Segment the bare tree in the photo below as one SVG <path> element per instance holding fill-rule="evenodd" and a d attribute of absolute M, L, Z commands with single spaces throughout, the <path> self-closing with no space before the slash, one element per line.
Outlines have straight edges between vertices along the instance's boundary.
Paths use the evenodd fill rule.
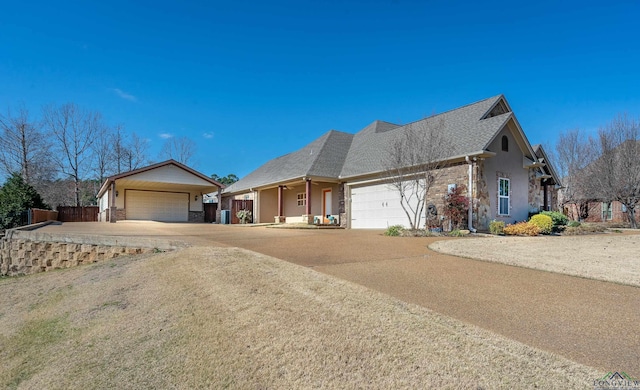
<path fill-rule="evenodd" d="M 566 132 L 560 133 L 554 149 L 549 149 L 554 151 L 553 159 L 562 179 L 563 187 L 561 191 L 561 195 L 560 204 L 563 208 L 567 205 L 575 205 L 578 211 L 578 219 L 586 219 L 589 215 L 589 206 L 595 199 L 588 190 L 589 178 L 586 168 L 593 160 L 593 151 L 589 139 L 577 129 L 573 129 Z"/>
<path fill-rule="evenodd" d="M 49 176 L 51 172 L 47 150 L 48 146 L 46 140 L 41 131 L 41 126 L 39 122 L 30 118 L 28 110 L 22 105 L 14 114 L 8 108 L 6 117 L 0 114 L 0 169 L 8 176 L 14 173 L 19 173 L 25 182 L 31 185 L 35 185 L 41 176 Z"/>
<path fill-rule="evenodd" d="M 139 137 L 135 132 L 131 134 L 129 142 L 126 145 L 125 153 L 126 159 L 126 166 L 129 171 L 137 169 L 149 164 L 148 150 L 149 146 L 148 141 L 149 140 Z"/>
<path fill-rule="evenodd" d="M 409 221 L 410 228 L 415 230 L 421 228 L 421 221 L 423 217 L 427 218 L 426 211 L 426 201 L 433 184 L 442 173 L 447 164 L 446 159 L 451 156 L 452 146 L 443 135 L 444 124 L 442 120 L 433 124 L 423 121 L 414 123 L 394 131 L 399 132 L 389 145 L 389 152 L 383 163 L 385 170 L 390 173 L 385 178 L 390 186 L 397 190 L 400 196 L 401 205 Z"/>
<path fill-rule="evenodd" d="M 626 207 L 628 215 L 632 228 L 638 228 L 635 214 L 636 208 L 640 202 L 640 146 L 640 121 L 630 118 L 627 114 L 618 116 L 605 127 L 599 129 L 597 138 L 591 140 L 598 157 L 588 168 L 589 182 L 589 191 L 604 201 L 617 201 Z"/>
<path fill-rule="evenodd" d="M 183 164 L 188 165 L 192 160 L 196 152 L 197 146 L 194 141 L 186 137 L 171 137 L 166 140 L 160 152 L 160 159 L 173 159 Z"/>
<path fill-rule="evenodd" d="M 113 150 L 112 140 L 113 134 L 112 130 L 105 126 L 100 126 L 96 131 L 96 138 L 91 147 L 94 177 L 99 183 L 103 183 L 107 177 L 111 175 L 114 171 L 114 162 L 112 150 Z"/>
<path fill-rule="evenodd" d="M 74 183 L 75 204 L 81 206 L 81 181 L 87 177 L 91 168 L 92 148 L 103 127 L 102 119 L 100 113 L 83 110 L 71 102 L 58 107 L 51 105 L 44 108 L 43 115 L 45 127 L 51 134 L 56 152 L 54 158 L 62 174 L 72 179 Z"/>

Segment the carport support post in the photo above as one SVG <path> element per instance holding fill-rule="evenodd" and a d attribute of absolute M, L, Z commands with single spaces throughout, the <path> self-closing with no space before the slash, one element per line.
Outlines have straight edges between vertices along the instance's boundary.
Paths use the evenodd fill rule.
<path fill-rule="evenodd" d="M 283 221 L 283 186 L 281 185 L 279 186 L 278 187 L 278 214 L 275 219 L 276 219 L 275 223 L 282 223 Z"/>
<path fill-rule="evenodd" d="M 313 217 L 311 214 L 311 179 L 306 179 L 306 185 L 305 189 L 306 195 L 306 202 L 305 215 L 306 221 L 309 225 L 313 223 Z"/>
<path fill-rule="evenodd" d="M 110 223 L 116 223 L 117 219 L 116 195 L 115 185 L 115 181 L 112 181 L 111 185 L 111 189 L 110 193 L 111 197 L 111 202 L 109 219 Z"/>

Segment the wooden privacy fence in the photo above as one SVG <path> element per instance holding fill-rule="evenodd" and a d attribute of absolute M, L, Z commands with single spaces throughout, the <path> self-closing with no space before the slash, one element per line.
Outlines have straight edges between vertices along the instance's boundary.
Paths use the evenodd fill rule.
<path fill-rule="evenodd" d="M 58 220 L 58 211 L 38 209 L 30 209 L 29 223 L 32 224 L 49 221 L 54 221 Z"/>
<path fill-rule="evenodd" d="M 98 220 L 99 206 L 86 206 L 82 207 L 70 206 L 57 206 L 58 216 L 58 221 L 65 222 L 97 222 Z"/>

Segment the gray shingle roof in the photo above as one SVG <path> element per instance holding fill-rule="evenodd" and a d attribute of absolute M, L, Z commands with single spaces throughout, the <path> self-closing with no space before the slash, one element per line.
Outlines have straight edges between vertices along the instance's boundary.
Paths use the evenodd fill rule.
<path fill-rule="evenodd" d="M 332 130 L 298 151 L 271 160 L 224 190 L 231 193 L 308 176 L 331 178 L 347 178 L 383 171 L 383 162 L 391 142 L 402 133 L 417 127 L 418 129 L 440 126 L 446 141 L 450 142 L 453 148 L 451 157 L 462 156 L 485 150 L 493 139 L 512 116 L 511 112 L 503 113 L 506 102 L 491 112 L 493 116 L 487 117 L 488 112 L 505 98 L 499 95 L 415 122 L 403 126 L 381 121 L 375 121 L 357 133 L 351 134 Z"/>
<path fill-rule="evenodd" d="M 330 178 L 338 178 L 354 135 L 342 132 L 331 130 L 298 151 L 279 157 L 269 161 L 237 182 L 228 187 L 224 192 L 237 192 L 259 187 L 269 184 L 282 182 L 307 176 Z"/>
<path fill-rule="evenodd" d="M 413 128 L 422 129 L 441 127 L 445 141 L 449 141 L 453 148 L 451 157 L 464 155 L 483 150 L 490 142 L 508 119 L 510 114 L 504 114 L 481 120 L 484 115 L 499 101 L 502 95 L 485 100 L 405 125 L 382 131 L 375 131 L 371 129 L 371 125 L 359 132 L 355 135 L 340 176 L 343 178 L 383 171 L 383 164 L 390 144 L 403 133 L 409 131 Z"/>

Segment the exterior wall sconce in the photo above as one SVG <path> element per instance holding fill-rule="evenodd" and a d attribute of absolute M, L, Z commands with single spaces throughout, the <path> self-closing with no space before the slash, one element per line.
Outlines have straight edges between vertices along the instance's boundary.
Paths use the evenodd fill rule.
<path fill-rule="evenodd" d="M 119 193 L 116 189 L 115 196 L 118 197 L 119 195 Z"/>
<path fill-rule="evenodd" d="M 194 200 L 197 201 L 198 199 L 198 195 L 195 195 Z"/>

